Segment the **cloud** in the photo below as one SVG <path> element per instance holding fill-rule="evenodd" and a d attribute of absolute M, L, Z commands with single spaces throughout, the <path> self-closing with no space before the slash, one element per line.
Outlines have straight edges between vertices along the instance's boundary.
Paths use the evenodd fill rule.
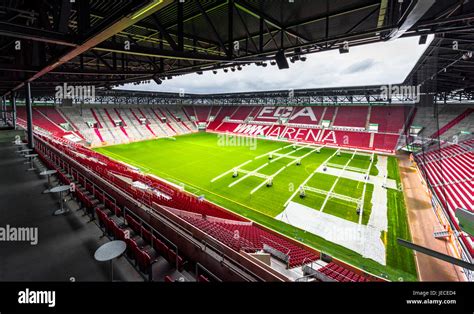
<path fill-rule="evenodd" d="M 336 50 L 321 52 L 307 55 L 307 61 L 291 63 L 289 69 L 279 70 L 276 66 L 258 67 L 254 65 L 245 66 L 241 71 L 224 73 L 221 69 L 216 75 L 209 70 L 200 75 L 194 73 L 176 77 L 171 80 L 164 80 L 162 84 L 158 85 L 152 81 L 150 84 L 135 85 L 129 84 L 119 88 L 122 89 L 173 92 L 179 92 L 181 88 L 187 93 L 221 93 L 296 89 L 370 85 L 401 84 L 431 41 L 434 36 L 430 36 L 425 45 L 418 45 L 418 37 L 401 38 L 396 40 L 352 47 L 349 53 L 341 54 Z"/>
<path fill-rule="evenodd" d="M 343 73 L 349 74 L 363 72 L 368 70 L 374 66 L 376 62 L 372 59 L 366 59 L 361 61 L 360 61 L 351 65 L 344 70 Z"/>

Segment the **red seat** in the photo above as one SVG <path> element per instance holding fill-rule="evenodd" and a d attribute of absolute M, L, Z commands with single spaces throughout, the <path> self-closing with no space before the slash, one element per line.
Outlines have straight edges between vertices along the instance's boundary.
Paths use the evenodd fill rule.
<path fill-rule="evenodd" d="M 141 228 L 141 233 L 142 237 L 147 243 L 152 244 L 152 235 L 151 231 L 147 230 L 143 225 Z"/>
<path fill-rule="evenodd" d="M 154 236 L 152 236 L 152 245 L 155 250 L 161 255 L 165 256 L 166 255 L 168 251 L 168 247 L 160 240 Z"/>
<path fill-rule="evenodd" d="M 183 259 L 178 255 L 171 249 L 169 249 L 168 252 L 168 262 L 173 265 L 175 265 L 178 270 L 181 271 L 183 267 Z"/>
<path fill-rule="evenodd" d="M 140 223 L 138 223 L 135 219 L 128 215 L 126 217 L 127 224 L 132 228 L 132 230 L 136 232 L 136 233 L 140 233 L 141 229 Z"/>
<path fill-rule="evenodd" d="M 197 281 L 198 282 L 210 282 L 210 280 L 206 277 L 201 274 L 201 275 L 198 276 Z"/>

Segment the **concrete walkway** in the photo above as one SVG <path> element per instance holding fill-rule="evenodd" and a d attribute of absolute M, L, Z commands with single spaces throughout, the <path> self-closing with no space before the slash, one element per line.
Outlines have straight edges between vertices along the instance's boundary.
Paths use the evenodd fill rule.
<path fill-rule="evenodd" d="M 0 130 L 0 227 L 4 228 L 8 225 L 16 227 L 31 228 L 38 228 L 38 242 L 35 246 L 27 242 L 0 242 L 0 281 L 110 281 L 111 277 L 110 268 L 110 263 L 99 263 L 94 258 L 94 253 L 97 248 L 109 240 L 105 237 L 101 237 L 102 233 L 97 225 L 86 216 L 82 217 L 82 211 L 76 211 L 78 204 L 70 200 L 65 206 L 72 208 L 69 214 L 61 216 L 52 216 L 53 211 L 59 207 L 58 203 L 59 199 L 57 194 L 41 194 L 46 187 L 46 178 L 38 175 L 38 171 L 25 171 L 28 166 L 22 163 L 26 160 L 16 153 L 16 148 L 11 142 L 14 138 Z M 122 281 L 143 281 L 143 279 L 123 256 L 114 261 L 114 279 Z"/>
<path fill-rule="evenodd" d="M 387 179 L 387 162 L 388 160 L 386 156 L 378 156 L 376 166 L 378 170 L 378 176 L 370 176 L 368 183 L 373 184 L 374 188 L 371 200 L 372 208 L 370 216 L 367 225 L 361 225 L 294 202 L 290 202 L 284 211 L 275 218 L 324 238 L 334 243 L 339 244 L 379 263 L 385 266 L 386 260 L 386 254 L 385 247 L 380 237 L 382 231 L 388 231 L 387 200 L 387 188 L 398 189 L 397 184 L 395 180 Z M 362 182 L 365 182 L 365 174 L 336 168 L 327 167 L 325 172 L 321 165 L 316 172 L 349 179 Z"/>
<path fill-rule="evenodd" d="M 374 188 L 371 201 L 372 203 L 372 209 L 371 214 L 369 218 L 368 225 L 372 226 L 377 229 L 387 231 L 388 229 L 387 202 L 387 190 L 379 183 L 381 182 L 385 183 L 385 186 L 390 188 L 397 189 L 396 181 L 391 179 L 387 179 L 387 156 L 378 156 L 377 161 L 376 167 L 378 170 L 378 176 L 373 178 L 378 180 L 374 184 Z"/>
<path fill-rule="evenodd" d="M 377 262 L 383 265 L 386 265 L 386 258 L 385 247 L 380 237 L 380 230 L 368 225 L 361 225 L 314 209 L 294 202 L 290 202 L 286 209 L 275 218 L 291 225 L 307 231 L 313 234 L 320 236 L 329 241 L 343 246 Z"/>
<path fill-rule="evenodd" d="M 408 214 L 408 220 L 412 237 L 412 241 L 416 244 L 429 248 L 438 252 L 456 257 L 453 253 L 450 243 L 443 239 L 434 239 L 433 232 L 440 224 L 431 204 L 430 198 L 415 169 L 411 167 L 411 163 L 407 155 L 400 155 L 399 160 L 400 172 Z M 462 281 L 466 280 L 459 267 L 421 253 L 415 253 L 415 259 L 417 264 L 419 279 L 422 281 Z"/>

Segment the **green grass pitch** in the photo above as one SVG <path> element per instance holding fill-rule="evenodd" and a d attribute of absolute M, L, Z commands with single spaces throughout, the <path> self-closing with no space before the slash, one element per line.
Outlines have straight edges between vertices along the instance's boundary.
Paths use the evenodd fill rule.
<path fill-rule="evenodd" d="M 229 174 L 211 184 L 210 180 L 249 160 L 253 161 L 241 168 L 251 171 L 266 163 L 270 163 L 257 172 L 270 176 L 293 160 L 286 157 L 276 160 L 278 156 L 274 155 L 271 160 L 266 156 L 256 159 L 255 157 L 289 145 L 288 143 L 264 140 L 259 139 L 256 146 L 223 146 L 218 139 L 218 135 L 210 133 L 197 133 L 177 137 L 173 140 L 162 139 L 98 148 L 94 150 L 115 159 L 120 160 L 172 182 L 184 185 L 186 190 L 197 195 L 204 195 L 209 200 L 315 248 L 376 275 L 380 275 L 393 280 L 416 280 L 416 268 L 412 262 L 413 258 L 412 253 L 399 247 L 394 240 L 400 231 L 406 238 L 406 211 L 402 199 L 389 197 L 389 203 L 397 212 L 396 219 L 391 219 L 389 206 L 389 233 L 383 240 L 386 244 L 387 254 L 387 265 L 383 266 L 346 248 L 272 218 L 284 211 L 284 204 L 304 180 L 336 151 L 331 148 L 324 148 L 318 153 L 314 152 L 302 160 L 301 166 L 291 165 L 274 178 L 272 187 L 263 186 L 251 196 L 249 192 L 263 182 L 263 178 L 249 177 L 231 187 L 227 186 L 236 181 Z M 326 204 L 324 212 L 355 222 L 359 220 L 355 204 L 332 198 Z M 363 184 L 357 181 L 341 178 L 335 188 L 335 192 L 353 197 L 361 197 Z M 326 174 L 318 173 L 306 184 L 319 189 L 329 191 L 336 178 Z M 325 195 L 308 192 L 307 197 L 301 200 L 297 194 L 293 200 L 318 210 L 324 201 Z M 367 225 L 371 209 L 372 184 L 367 184 L 362 222 Z M 370 162 L 370 156 L 355 156 L 350 165 L 359 168 L 368 169 Z M 295 151 L 291 146 L 278 151 L 279 155 L 294 152 L 288 156 L 300 157 L 311 151 L 311 147 Z M 352 154 L 344 152 L 339 156 L 333 156 L 329 162 L 343 165 L 348 162 Z M 238 179 L 245 175 L 240 173 Z M 396 172 L 390 168 L 391 174 Z"/>

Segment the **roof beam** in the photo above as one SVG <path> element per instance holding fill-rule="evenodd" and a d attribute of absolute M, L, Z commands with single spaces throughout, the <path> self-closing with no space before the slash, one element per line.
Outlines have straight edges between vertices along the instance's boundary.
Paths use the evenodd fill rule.
<path fill-rule="evenodd" d="M 65 35 L 61 33 L 43 29 L 38 29 L 37 27 L 33 27 L 23 26 L 6 22 L 0 22 L 0 36 L 12 37 L 18 39 L 22 39 L 42 42 L 60 45 L 64 46 L 77 47 L 77 44 L 69 39 L 67 39 Z M 72 36 L 68 35 L 67 37 L 69 38 Z"/>
<path fill-rule="evenodd" d="M 111 70 L 113 70 L 113 68 L 100 54 L 93 50 L 92 51 L 92 52 L 97 58 L 99 60 L 108 68 Z"/>
<path fill-rule="evenodd" d="M 68 26 L 72 3 L 70 0 L 62 0 L 58 5 L 59 7 L 56 13 L 56 30 L 61 33 L 67 33 L 68 31 Z"/>
<path fill-rule="evenodd" d="M 69 51 L 46 66 L 41 70 L 29 78 L 6 93 L 5 96 L 23 87 L 25 83 L 33 81 L 37 79 L 81 54 L 91 49 L 114 35 L 146 17 L 161 9 L 165 6 L 172 2 L 172 0 L 154 0 L 151 2 L 146 2 L 141 6 L 137 8 L 135 3 L 133 3 L 124 7 L 120 12 L 111 16 L 112 22 L 94 35 L 90 37 L 81 44 Z"/>
<path fill-rule="evenodd" d="M 125 50 L 122 45 L 115 45 L 108 42 L 107 43 L 103 43 L 93 48 L 94 50 L 101 51 L 113 52 L 122 53 L 128 55 L 132 55 L 149 57 L 162 58 L 184 60 L 207 61 L 229 61 L 228 57 L 224 57 L 219 55 L 212 55 L 182 51 L 174 51 L 161 49 L 157 48 L 141 47 L 134 47 L 129 50 Z"/>
<path fill-rule="evenodd" d="M 168 43 L 173 50 L 178 50 L 178 46 L 174 40 L 170 35 L 168 31 L 163 26 L 160 22 L 156 16 L 157 15 L 153 15 L 151 16 L 157 29 Z"/>
<path fill-rule="evenodd" d="M 198 8 L 202 15 L 205 19 L 211 28 L 212 31 L 218 41 L 220 46 L 222 50 L 226 52 L 227 55 L 229 55 L 229 53 L 227 49 L 217 30 L 212 22 L 212 21 L 200 2 L 201 1 L 195 1 L 196 4 Z"/>
<path fill-rule="evenodd" d="M 296 38 L 301 40 L 303 43 L 308 42 L 310 41 L 301 35 L 293 31 L 288 29 L 279 22 L 273 18 L 258 10 L 241 1 L 242 0 L 234 0 L 235 2 L 235 6 L 240 9 L 249 14 L 257 18 L 263 18 L 266 22 L 274 27 L 278 28 L 280 30 L 284 31 L 288 34 Z"/>

